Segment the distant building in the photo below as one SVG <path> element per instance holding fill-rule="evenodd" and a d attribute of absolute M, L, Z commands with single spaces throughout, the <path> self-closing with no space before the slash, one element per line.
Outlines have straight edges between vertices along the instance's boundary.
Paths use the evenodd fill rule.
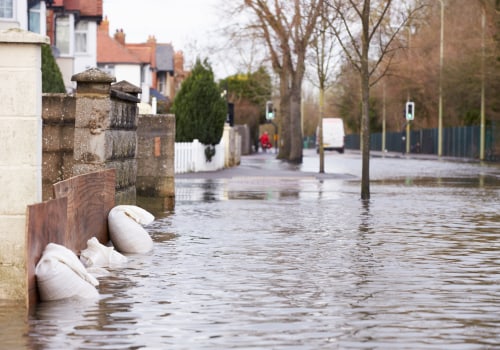
<path fill-rule="evenodd" d="M 145 43 L 127 43 L 124 29 L 117 30 L 111 38 L 109 34 L 109 22 L 106 17 L 101 23 L 99 27 L 97 41 L 97 67 L 116 77 L 117 81 L 125 80 L 143 89 L 142 100 L 149 103 L 151 97 L 170 102 L 174 99 L 176 93 L 188 73 L 184 69 L 184 57 L 181 51 L 175 52 L 172 44 L 157 43 L 155 36 L 149 36 Z"/>
<path fill-rule="evenodd" d="M 71 79 L 73 75 L 94 67 L 101 69 L 116 77 L 116 81 L 126 81 L 143 89 L 142 100 L 149 103 L 151 97 L 168 102 L 172 101 L 182 82 L 190 72 L 184 71 L 184 57 L 182 51 L 175 52 L 172 43 L 157 43 L 155 36 L 150 36 L 145 43 L 126 43 L 124 30 L 117 30 L 111 38 L 109 34 L 109 23 L 107 18 L 103 19 L 103 0 L 0 0 L 0 30 L 18 28 L 46 35 L 50 38 L 52 50 L 62 74 L 67 91 L 72 91 L 75 86 Z"/>
<path fill-rule="evenodd" d="M 48 0 L 44 1 L 38 0 L 0 0 L 0 30 L 12 28 L 18 28 L 48 36 L 57 62 L 63 76 L 64 83 L 68 92 L 74 88 L 74 83 L 70 80 L 74 74 L 96 66 L 96 55 L 97 51 L 96 44 L 97 28 L 102 19 L 102 0 Z"/>
<path fill-rule="evenodd" d="M 47 35 L 49 36 L 57 62 L 60 68 L 63 78 L 67 90 L 73 90 L 74 84 L 70 78 L 75 74 L 96 66 L 97 54 L 97 30 L 98 26 L 102 20 L 102 0 L 53 0 L 47 7 Z"/>
<path fill-rule="evenodd" d="M 44 20 L 46 15 L 46 3 L 50 3 L 53 1 L 27 0 L 0 0 L 0 30 L 4 30 L 12 28 L 18 28 L 45 35 L 46 31 L 46 21 Z"/>
<path fill-rule="evenodd" d="M 116 77 L 117 81 L 121 81 L 125 80 L 134 85 L 140 87 L 144 83 L 151 83 L 147 80 L 150 71 L 149 58 L 151 49 L 147 48 L 146 52 L 142 55 L 138 55 L 127 48 L 124 44 L 125 33 L 121 32 L 117 32 L 114 38 L 109 37 L 109 23 L 106 18 L 101 23 L 98 30 L 97 41 L 97 58 L 96 63 L 97 67 L 111 75 Z"/>

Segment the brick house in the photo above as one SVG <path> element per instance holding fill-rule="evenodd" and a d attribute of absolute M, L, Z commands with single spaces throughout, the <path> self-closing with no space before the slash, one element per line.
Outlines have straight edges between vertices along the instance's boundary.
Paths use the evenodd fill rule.
<path fill-rule="evenodd" d="M 126 43 L 126 33 L 122 30 L 117 30 L 111 38 L 109 34 L 109 22 L 106 17 L 100 24 L 97 39 L 97 67 L 116 77 L 117 81 L 125 80 L 143 89 L 142 101 L 149 103 L 151 97 L 155 97 L 159 100 L 172 101 L 182 82 L 189 75 L 184 69 L 184 57 L 182 51 L 175 51 L 171 43 L 158 43 L 154 36 L 149 36 L 145 43 Z"/>
<path fill-rule="evenodd" d="M 42 34 L 46 34 L 50 39 L 56 61 L 61 71 L 67 91 L 73 91 L 76 85 L 70 80 L 73 75 L 97 66 L 115 77 L 118 82 L 124 80 L 143 89 L 142 100 L 149 103 L 152 96 L 159 100 L 172 101 L 182 82 L 187 76 L 188 72 L 184 70 L 184 57 L 182 51 L 175 52 L 172 43 L 157 43 L 155 36 L 150 36 L 145 43 L 126 43 L 124 30 L 117 31 L 111 38 L 109 34 L 109 23 L 107 18 L 103 19 L 103 0 L 0 0 L 0 29 L 19 28 Z"/>
<path fill-rule="evenodd" d="M 98 26 L 102 19 L 102 0 L 0 0 L 0 30 L 12 28 L 18 28 L 48 36 L 57 62 L 63 76 L 64 83 L 68 92 L 74 89 L 74 83 L 70 80 L 74 74 L 96 66 L 97 50 L 96 39 Z"/>
<path fill-rule="evenodd" d="M 57 62 L 61 71 L 66 88 L 71 91 L 74 87 L 74 83 L 70 79 L 75 74 L 96 66 L 97 54 L 97 30 L 98 26 L 102 20 L 103 0 L 52 0 L 47 7 L 47 36 L 49 36 Z"/>

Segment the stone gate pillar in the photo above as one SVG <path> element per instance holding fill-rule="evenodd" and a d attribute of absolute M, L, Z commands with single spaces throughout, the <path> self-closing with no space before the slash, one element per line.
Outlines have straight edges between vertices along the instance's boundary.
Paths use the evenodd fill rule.
<path fill-rule="evenodd" d="M 154 212 L 163 212 L 173 210 L 175 206 L 175 164 L 174 160 L 175 156 L 175 115 L 139 115 L 137 132 L 138 138 L 138 150 L 137 154 L 138 168 L 136 187 L 138 204 Z"/>
<path fill-rule="evenodd" d="M 0 205 L 0 299 L 26 300 L 27 283 L 26 278 L 26 214 L 27 206 L 42 201 L 42 180 L 41 176 L 42 148 L 41 90 L 42 86 L 41 65 L 41 45 L 50 43 L 48 37 L 17 29 L 10 29 L 5 31 L 0 31 Z"/>
<path fill-rule="evenodd" d="M 137 173 L 136 153 L 137 149 L 137 103 L 140 101 L 137 96 L 142 90 L 126 82 L 122 82 L 112 85 L 115 78 L 96 68 L 92 68 L 73 76 L 72 80 L 77 82 L 76 95 L 74 145 L 74 156 L 73 175 L 79 175 L 110 168 L 116 169 L 116 204 L 136 204 L 136 190 L 135 186 Z"/>

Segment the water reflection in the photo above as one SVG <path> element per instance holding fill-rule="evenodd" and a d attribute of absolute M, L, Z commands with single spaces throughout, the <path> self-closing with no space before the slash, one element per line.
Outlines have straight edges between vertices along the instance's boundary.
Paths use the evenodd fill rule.
<path fill-rule="evenodd" d="M 142 333 L 137 329 L 141 319 L 133 310 L 133 304 L 127 298 L 127 291 L 139 287 L 138 283 L 122 275 L 117 271 L 113 271 L 105 277 L 100 279 L 101 283 L 99 288 L 101 296 L 98 300 L 69 300 L 53 302 L 44 302 L 39 304 L 30 320 L 31 330 L 30 338 L 34 348 L 52 349 L 75 348 L 96 349 L 107 347 L 111 344 L 116 348 L 132 348 Z M 142 274 L 137 268 L 138 275 Z M 128 268 L 134 270 L 133 265 Z"/>
<path fill-rule="evenodd" d="M 0 331 L 1 347 L 8 349 L 28 349 L 30 341 L 27 335 L 29 330 L 28 319 L 24 305 L 16 302 L 0 300 Z"/>

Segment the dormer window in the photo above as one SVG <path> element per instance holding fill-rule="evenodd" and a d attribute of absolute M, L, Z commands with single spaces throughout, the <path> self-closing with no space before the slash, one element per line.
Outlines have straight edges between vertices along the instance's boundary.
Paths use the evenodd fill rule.
<path fill-rule="evenodd" d="M 14 15 L 13 0 L 0 0 L 0 18 L 3 19 L 14 19 Z"/>

